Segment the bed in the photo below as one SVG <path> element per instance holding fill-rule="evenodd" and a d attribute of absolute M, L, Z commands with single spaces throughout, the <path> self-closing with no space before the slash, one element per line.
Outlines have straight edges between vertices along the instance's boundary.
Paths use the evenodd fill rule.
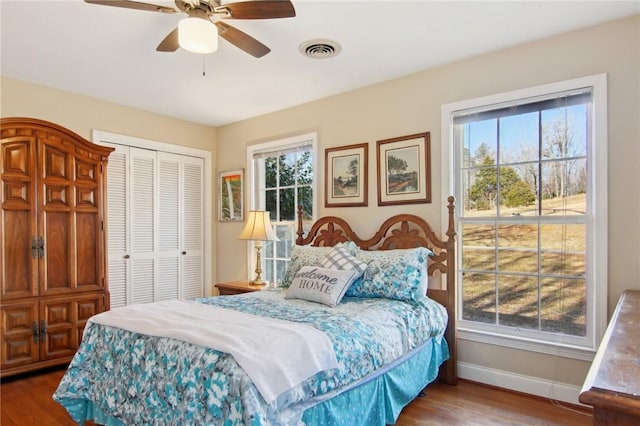
<path fill-rule="evenodd" d="M 423 218 L 405 213 L 388 218 L 371 238 L 362 239 L 345 220 L 332 216 L 320 218 L 305 233 L 299 209 L 296 243 L 282 287 L 240 295 L 170 301 L 122 307 L 94 316 L 85 327 L 82 343 L 53 396 L 79 425 L 89 420 L 106 425 L 156 424 L 241 425 L 393 425 L 402 409 L 435 379 L 456 385 L 456 353 L 453 197 L 448 198 L 448 228 L 441 240 Z M 440 288 L 426 288 L 429 277 L 441 279 Z"/>

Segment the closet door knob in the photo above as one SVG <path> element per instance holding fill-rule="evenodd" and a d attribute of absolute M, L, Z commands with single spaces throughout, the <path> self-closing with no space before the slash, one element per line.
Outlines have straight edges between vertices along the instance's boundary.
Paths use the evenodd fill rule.
<path fill-rule="evenodd" d="M 182 255 L 186 255 L 188 253 L 186 251 L 182 251 Z"/>
<path fill-rule="evenodd" d="M 127 254 L 123 256 L 125 260 L 126 259 L 129 259 L 131 257 L 129 256 L 131 255 Z"/>

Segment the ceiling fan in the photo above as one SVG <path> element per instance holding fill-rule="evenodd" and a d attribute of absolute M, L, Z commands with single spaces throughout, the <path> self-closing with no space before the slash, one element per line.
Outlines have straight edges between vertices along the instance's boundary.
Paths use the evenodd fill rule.
<path fill-rule="evenodd" d="M 180 47 L 195 53 L 212 53 L 218 48 L 218 35 L 232 44 L 254 57 L 259 58 L 270 52 L 269 48 L 244 32 L 223 22 L 222 19 L 265 19 L 295 17 L 295 10 L 290 0 L 252 0 L 226 4 L 222 4 L 220 0 L 175 0 L 176 8 L 134 1 L 122 0 L 85 0 L 86 3 L 165 13 L 184 13 L 188 16 L 179 22 L 178 26 L 161 41 L 156 50 L 162 52 L 174 52 Z"/>

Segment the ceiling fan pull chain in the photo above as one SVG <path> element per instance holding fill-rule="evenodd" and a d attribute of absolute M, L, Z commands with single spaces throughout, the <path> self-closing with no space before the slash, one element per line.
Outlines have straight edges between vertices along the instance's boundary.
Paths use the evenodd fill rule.
<path fill-rule="evenodd" d="M 203 66 L 202 71 L 202 76 L 205 77 L 206 75 L 206 70 L 205 55 L 202 55 L 202 62 Z"/>

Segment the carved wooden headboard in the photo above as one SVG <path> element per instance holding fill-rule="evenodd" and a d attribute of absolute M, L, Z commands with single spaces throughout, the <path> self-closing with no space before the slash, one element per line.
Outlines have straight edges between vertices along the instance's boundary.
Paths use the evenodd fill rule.
<path fill-rule="evenodd" d="M 431 277 L 437 273 L 444 274 L 446 289 L 428 289 L 428 296 L 446 307 L 449 319 L 445 335 L 450 351 L 450 360 L 446 362 L 441 370 L 441 380 L 454 385 L 457 381 L 457 350 L 456 315 L 455 252 L 454 197 L 450 196 L 448 200 L 448 223 L 445 240 L 437 236 L 428 222 L 419 216 L 408 214 L 401 214 L 393 216 L 385 220 L 373 237 L 366 239 L 359 237 L 344 219 L 334 216 L 323 217 L 314 222 L 306 236 L 304 234 L 302 217 L 304 213 L 299 205 L 296 245 L 331 246 L 341 242 L 353 241 L 363 250 L 381 250 L 426 247 L 435 254 L 429 258 L 428 273 Z"/>

